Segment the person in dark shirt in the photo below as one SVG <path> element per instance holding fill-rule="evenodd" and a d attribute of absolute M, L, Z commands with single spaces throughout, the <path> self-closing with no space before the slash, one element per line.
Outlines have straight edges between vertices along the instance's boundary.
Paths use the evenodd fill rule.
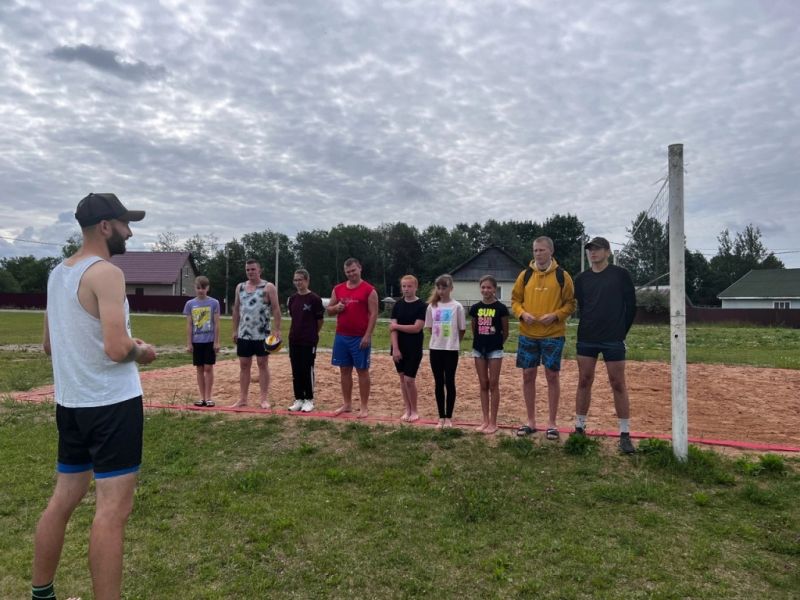
<path fill-rule="evenodd" d="M 400 379 L 401 392 L 404 403 L 404 414 L 400 417 L 402 421 L 411 422 L 418 421 L 416 376 L 423 356 L 424 327 L 427 304 L 416 296 L 419 281 L 412 275 L 404 275 L 400 281 L 403 298 L 395 304 L 392 310 L 389 328 L 391 340 L 391 355 Z"/>
<path fill-rule="evenodd" d="M 625 378 L 626 336 L 633 323 L 636 312 L 635 290 L 629 272 L 623 268 L 609 264 L 610 244 L 605 238 L 595 237 L 585 245 L 591 268 L 579 274 L 575 280 L 575 295 L 580 313 L 576 349 L 579 377 L 576 395 L 576 411 L 575 434 L 584 436 L 598 356 L 602 352 L 613 394 L 620 432 L 619 446 L 621 451 L 629 454 L 636 451 L 631 441 L 629 428 L 630 406 Z"/>
<path fill-rule="evenodd" d="M 324 310 L 321 298 L 309 289 L 310 276 L 307 270 L 299 269 L 294 272 L 293 281 L 297 292 L 288 299 L 287 306 L 291 321 L 289 336 L 289 352 L 292 374 L 295 402 L 289 407 L 290 411 L 310 412 L 314 410 L 314 367 L 318 340 L 324 317 Z"/>

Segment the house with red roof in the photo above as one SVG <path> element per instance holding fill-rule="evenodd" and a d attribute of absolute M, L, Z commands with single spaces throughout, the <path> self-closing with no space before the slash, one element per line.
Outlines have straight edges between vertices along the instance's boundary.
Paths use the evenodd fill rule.
<path fill-rule="evenodd" d="M 124 273 L 126 284 L 126 295 L 194 296 L 194 280 L 197 274 L 197 268 L 190 252 L 172 252 L 128 251 L 123 254 L 113 256 L 110 261 L 120 268 Z"/>

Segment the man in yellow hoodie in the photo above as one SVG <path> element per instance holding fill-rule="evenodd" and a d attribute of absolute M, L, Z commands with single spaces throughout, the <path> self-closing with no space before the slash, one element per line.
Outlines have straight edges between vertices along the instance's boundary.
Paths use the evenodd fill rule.
<path fill-rule="evenodd" d="M 560 437 L 556 422 L 560 391 L 560 374 L 561 360 L 565 339 L 566 321 L 575 309 L 574 287 L 572 277 L 553 259 L 554 245 L 551 238 L 543 236 L 533 241 L 533 259 L 527 269 L 519 274 L 512 292 L 512 313 L 521 321 L 516 366 L 523 369 L 523 393 L 527 414 L 527 423 L 518 429 L 517 436 L 531 435 L 536 429 L 535 400 L 536 393 L 535 384 L 539 364 L 543 363 L 548 389 L 548 424 L 546 432 L 547 439 L 555 440 Z"/>

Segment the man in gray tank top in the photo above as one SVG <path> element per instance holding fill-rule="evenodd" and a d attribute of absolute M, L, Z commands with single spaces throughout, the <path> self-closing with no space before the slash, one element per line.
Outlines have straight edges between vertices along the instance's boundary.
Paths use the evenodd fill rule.
<path fill-rule="evenodd" d="M 281 316 L 276 285 L 261 279 L 261 265 L 253 258 L 247 260 L 245 266 L 247 281 L 237 284 L 234 295 L 234 305 L 232 313 L 233 331 L 233 340 L 236 345 L 240 366 L 239 380 L 240 384 L 240 396 L 238 401 L 231 406 L 235 408 L 247 406 L 251 372 L 252 358 L 255 354 L 259 373 L 260 405 L 261 409 L 269 409 L 268 393 L 270 378 L 265 340 L 272 332 L 279 340 L 281 336 Z M 270 322 L 270 314 L 274 322 L 272 328 Z"/>
<path fill-rule="evenodd" d="M 148 364 L 156 358 L 154 347 L 130 336 L 129 313 L 123 272 L 109 262 L 111 255 L 125 253 L 125 241 L 132 235 L 128 222 L 144 219 L 144 211 L 128 211 L 114 194 L 91 194 L 79 202 L 75 215 L 82 229 L 83 242 L 77 253 L 65 260 L 54 269 L 48 280 L 48 301 L 43 340 L 45 352 L 52 357 L 55 384 L 56 416 L 59 436 L 56 485 L 55 490 L 36 527 L 32 580 L 32 598 L 54 598 L 53 581 L 61 554 L 66 527 L 72 513 L 86 493 L 94 475 L 96 491 L 96 506 L 89 547 L 89 562 L 95 598 L 119 598 L 121 590 L 124 530 L 130 513 L 142 454 L 143 409 L 141 384 L 135 363 Z"/>

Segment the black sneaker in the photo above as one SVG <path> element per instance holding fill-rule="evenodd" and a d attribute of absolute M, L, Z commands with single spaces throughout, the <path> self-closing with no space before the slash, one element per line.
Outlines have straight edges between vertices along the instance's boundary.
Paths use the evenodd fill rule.
<path fill-rule="evenodd" d="M 628 454 L 632 454 L 636 452 L 635 447 L 632 442 L 629 433 L 621 433 L 619 440 L 619 448 L 622 453 Z"/>
<path fill-rule="evenodd" d="M 585 428 L 581 427 L 575 427 L 574 431 L 574 435 L 579 436 L 585 436 Z"/>

